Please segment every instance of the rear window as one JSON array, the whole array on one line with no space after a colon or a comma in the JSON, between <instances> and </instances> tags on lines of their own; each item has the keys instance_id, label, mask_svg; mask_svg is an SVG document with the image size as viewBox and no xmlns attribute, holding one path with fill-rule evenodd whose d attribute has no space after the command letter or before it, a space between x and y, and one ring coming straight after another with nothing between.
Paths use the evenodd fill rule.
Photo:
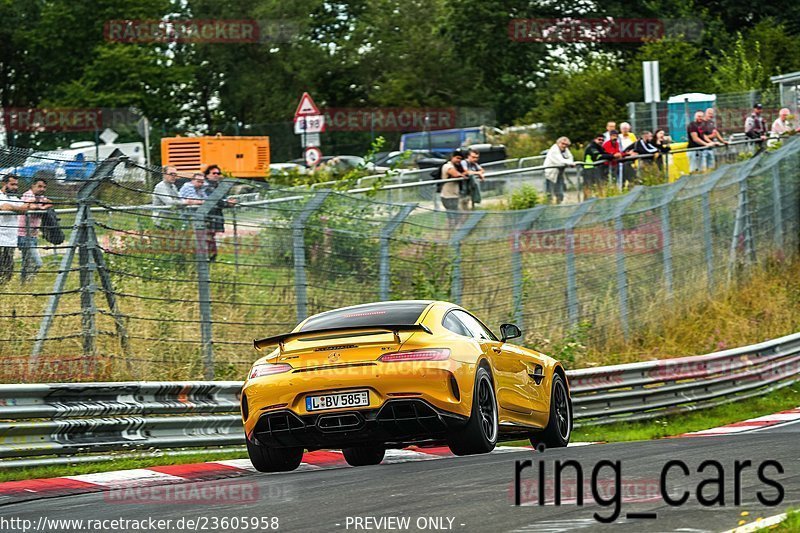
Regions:
<instances>
[{"instance_id":1,"label":"rear window","mask_svg":"<svg viewBox=\"0 0 800 533\"><path fill-rule=\"evenodd\" d=\"M298 331L307 331L332 328L349 327L353 328L386 325L403 325L416 323L422 313L428 306L430 302L400 302L396 303L389 303L371 304L353 308L330 311L311 317Z\"/></svg>"}]
</instances>

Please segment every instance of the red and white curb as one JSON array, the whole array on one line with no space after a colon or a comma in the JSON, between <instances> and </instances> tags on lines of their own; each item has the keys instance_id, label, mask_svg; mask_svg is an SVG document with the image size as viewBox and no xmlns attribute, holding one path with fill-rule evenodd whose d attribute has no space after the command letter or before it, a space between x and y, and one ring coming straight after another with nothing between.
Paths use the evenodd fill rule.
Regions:
<instances>
[{"instance_id":1,"label":"red and white curb","mask_svg":"<svg viewBox=\"0 0 800 533\"><path fill-rule=\"evenodd\" d=\"M800 407L792 409L731 424L723 426L680 435L680 437L698 437L727 435L753 432L775 426L795 422L800 420Z\"/></svg>"},{"instance_id":2,"label":"red and white curb","mask_svg":"<svg viewBox=\"0 0 800 533\"><path fill-rule=\"evenodd\" d=\"M234 459L194 464L154 466L145 468L69 476L55 478L5 482L0 483L0 505L7 502L114 490L235 478L250 475L256 472L248 459ZM382 464L393 464L426 460L435 460L455 457L446 446L436 447L411 447L399 450L387 450ZM349 467L340 451L320 450L306 453L300 466L293 473L316 470L325 470ZM523 451L531 447L497 446L492 453L497 454ZM569 446L580 446L592 443L576 443Z\"/></svg>"}]
</instances>

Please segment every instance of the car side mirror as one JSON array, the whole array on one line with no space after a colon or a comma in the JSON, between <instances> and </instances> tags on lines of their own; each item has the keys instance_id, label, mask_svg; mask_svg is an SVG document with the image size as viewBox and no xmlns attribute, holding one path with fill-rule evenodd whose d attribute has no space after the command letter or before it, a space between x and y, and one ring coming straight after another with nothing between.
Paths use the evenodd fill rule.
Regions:
<instances>
[{"instance_id":1,"label":"car side mirror","mask_svg":"<svg viewBox=\"0 0 800 533\"><path fill-rule=\"evenodd\" d=\"M504 323L500 327L501 337L501 341L505 342L510 339L521 337L522 333L519 327L513 324Z\"/></svg>"}]
</instances>

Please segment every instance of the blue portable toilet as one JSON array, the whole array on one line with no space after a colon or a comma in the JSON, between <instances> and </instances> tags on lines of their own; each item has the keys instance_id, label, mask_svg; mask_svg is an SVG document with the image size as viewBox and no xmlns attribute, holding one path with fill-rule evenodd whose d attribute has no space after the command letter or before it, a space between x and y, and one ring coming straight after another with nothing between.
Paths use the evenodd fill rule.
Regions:
<instances>
[{"instance_id":1,"label":"blue portable toilet","mask_svg":"<svg viewBox=\"0 0 800 533\"><path fill-rule=\"evenodd\" d=\"M712 94L696 93L688 93L674 96L668 98L668 120L669 134L674 142L688 142L687 126L694 118L695 111L704 111L710 107L714 107L716 99L716 95Z\"/></svg>"}]
</instances>

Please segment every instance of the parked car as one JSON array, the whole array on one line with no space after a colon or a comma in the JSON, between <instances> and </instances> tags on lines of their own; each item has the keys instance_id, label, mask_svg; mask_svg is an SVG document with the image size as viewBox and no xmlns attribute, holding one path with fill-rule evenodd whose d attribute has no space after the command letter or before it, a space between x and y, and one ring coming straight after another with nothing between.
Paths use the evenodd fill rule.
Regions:
<instances>
[{"instance_id":1,"label":"parked car","mask_svg":"<svg viewBox=\"0 0 800 533\"><path fill-rule=\"evenodd\" d=\"M403 168L408 169L425 168L419 166L419 161L425 159L440 157L435 153L423 150L408 150L409 154L406 156L406 151L400 151L380 152L376 154L372 161L365 163L368 170L380 173L385 172L393 168Z\"/></svg>"},{"instance_id":2,"label":"parked car","mask_svg":"<svg viewBox=\"0 0 800 533\"><path fill-rule=\"evenodd\" d=\"M306 166L292 162L284 162L282 163L271 163L269 166L270 171L270 175L274 175L279 174L285 172L295 171L300 174L305 174L309 172Z\"/></svg>"},{"instance_id":3,"label":"parked car","mask_svg":"<svg viewBox=\"0 0 800 533\"><path fill-rule=\"evenodd\" d=\"M363 157L352 155L339 155L335 156L323 156L320 161L312 170L329 170L336 174L343 173L355 168L364 168L366 163ZM291 162L308 168L303 158L299 158L291 161Z\"/></svg>"},{"instance_id":4,"label":"parked car","mask_svg":"<svg viewBox=\"0 0 800 533\"><path fill-rule=\"evenodd\" d=\"M487 142L489 128L484 126L475 126L464 128L406 133L401 136L400 149L426 150L437 154L441 157L447 157L456 149L474 144Z\"/></svg>"},{"instance_id":5,"label":"parked car","mask_svg":"<svg viewBox=\"0 0 800 533\"><path fill-rule=\"evenodd\" d=\"M71 144L69 149L46 152L32 152L21 165L0 169L3 174L12 173L24 179L28 180L34 177L41 177L62 182L73 182L85 180L92 176L97 167L97 162L105 159L118 149L124 153L129 159L129 165L118 165L114 171L115 179L131 179L143 181L144 177L144 171L135 167L145 165L144 145L140 143L127 143L96 145L92 142L77 142Z\"/></svg>"}]
</instances>

